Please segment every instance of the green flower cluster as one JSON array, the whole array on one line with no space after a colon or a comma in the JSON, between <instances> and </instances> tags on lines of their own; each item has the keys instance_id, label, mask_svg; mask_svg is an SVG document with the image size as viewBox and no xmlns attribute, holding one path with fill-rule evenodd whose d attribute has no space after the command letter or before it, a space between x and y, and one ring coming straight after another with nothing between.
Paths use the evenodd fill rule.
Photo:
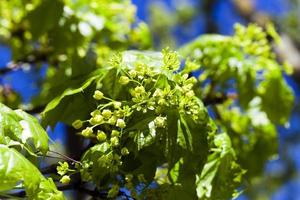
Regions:
<instances>
[{"instance_id":1,"label":"green flower cluster","mask_svg":"<svg viewBox=\"0 0 300 200\"><path fill-rule=\"evenodd\" d=\"M95 90L92 96L98 106L90 114L90 118L84 121L80 120L73 121L73 127L77 129L82 129L80 135L88 139L93 143L99 145L99 149L89 150L83 157L83 162L89 166L83 170L87 181L93 177L91 174L95 165L111 174L120 174L124 159L131 154L136 154L136 148L141 149L161 140L161 138L166 138L170 131L169 127L173 125L168 119L170 112L175 110L180 115L189 116L195 123L208 115L202 103L195 95L193 88L197 81L194 77L190 77L184 72L177 72L180 62L178 54L167 49L162 52L163 61L160 67L144 64L137 62L132 65L124 63L120 55L114 56L110 62L112 66L109 70L116 71L116 84L122 89L122 93L119 97L113 98L111 94L107 93L105 85ZM142 176L145 183L146 181L142 173L130 174L124 174L125 186L126 187L134 193L134 187L131 180L135 179L140 180ZM114 196L116 188L123 187L123 184L116 182L109 192L109 196ZM91 158L95 150L100 153L96 163ZM140 122L136 122L136 117L148 120ZM131 142L137 143L137 147L132 147ZM94 182L102 181L98 179ZM141 125L135 124L141 122ZM137 138L145 138L142 140Z\"/></svg>"}]
</instances>

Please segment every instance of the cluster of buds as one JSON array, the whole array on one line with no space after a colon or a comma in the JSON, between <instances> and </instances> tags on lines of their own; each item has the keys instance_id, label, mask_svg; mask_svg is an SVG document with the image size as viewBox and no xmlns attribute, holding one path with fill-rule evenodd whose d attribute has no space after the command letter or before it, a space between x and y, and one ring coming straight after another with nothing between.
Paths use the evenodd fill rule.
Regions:
<instances>
[{"instance_id":1,"label":"cluster of buds","mask_svg":"<svg viewBox=\"0 0 300 200\"><path fill-rule=\"evenodd\" d=\"M105 104L101 104L91 113L91 117L88 121L91 126L86 128L81 131L81 135L87 138L96 138L100 142L109 142L112 147L120 147L120 134L116 135L114 132L110 133L100 127L109 125L112 130L122 130L126 128L126 117L130 116L132 112L141 111L145 113L153 111L158 115L153 121L155 128L166 128L167 124L167 116L163 117L170 109L179 109L179 112L184 114L191 115L193 119L197 120L202 105L196 97L193 88L197 80L193 77L189 77L188 74L179 73L175 74L174 71L178 69L180 64L177 53L167 50L163 50L163 60L165 67L173 73L165 75L155 69L144 64L137 63L135 67L136 68L126 69L128 71L121 74L118 82L122 85L128 85L127 89L131 95L131 102L122 103L105 97L103 93L99 90L96 90L93 95L93 98L98 101L103 102L109 102ZM82 128L84 122L80 120L76 120L73 124L74 128L78 129ZM128 153L124 148L121 154L124 155ZM161 83L158 84L155 82L163 80L163 84ZM167 76L163 78L160 76Z\"/></svg>"},{"instance_id":2,"label":"cluster of buds","mask_svg":"<svg viewBox=\"0 0 300 200\"><path fill-rule=\"evenodd\" d=\"M169 48L162 50L163 58L164 66L163 68L167 70L175 71L179 69L180 65L180 61L179 56L177 52L172 51L171 52Z\"/></svg>"},{"instance_id":3,"label":"cluster of buds","mask_svg":"<svg viewBox=\"0 0 300 200\"><path fill-rule=\"evenodd\" d=\"M59 162L59 165L57 167L57 173L61 176L62 176L60 180L61 183L63 184L67 184L69 183L71 179L69 175L68 174L68 173L74 171L69 168L69 164L66 162Z\"/></svg>"},{"instance_id":4,"label":"cluster of buds","mask_svg":"<svg viewBox=\"0 0 300 200\"><path fill-rule=\"evenodd\" d=\"M154 123L157 128L165 128L167 124L167 119L168 118L159 116L154 119Z\"/></svg>"},{"instance_id":5,"label":"cluster of buds","mask_svg":"<svg viewBox=\"0 0 300 200\"><path fill-rule=\"evenodd\" d=\"M84 121L79 120L75 120L71 125L76 129L81 129L86 121L91 125L81 130L80 134L85 138L96 139L99 143L108 142L111 146L117 148L120 144L119 140L120 136L120 132L126 127L125 117L130 115L130 107L126 106L122 106L122 103L118 101L114 101L107 98L104 95L100 90L96 90L93 95L93 98L100 101L102 99L110 101L105 104L100 104L91 114L91 119ZM123 148L120 152L120 154L125 155L129 154L128 149ZM102 129L108 125L110 126L112 131L109 133L106 129Z\"/></svg>"},{"instance_id":6,"label":"cluster of buds","mask_svg":"<svg viewBox=\"0 0 300 200\"><path fill-rule=\"evenodd\" d=\"M92 139L101 145L105 144L109 145L110 152L102 156L98 160L98 165L112 172L117 172L122 164L122 158L131 154L131 145L126 146L127 140L131 140L144 131L149 131L152 138L158 134L165 133L170 125L168 122L168 114L170 110L177 110L181 113L189 115L195 120L202 114L198 113L204 110L201 106L203 106L195 95L193 88L197 80L194 78L180 72L176 73L174 72L180 68L180 63L177 53L166 50L163 53L163 69L159 70L144 64L136 64L136 66L121 70L117 84L123 88L130 95L124 95L124 99L118 101L105 97L105 94L99 90L94 91L93 97L99 106L91 113L91 117L85 121L77 120L72 124L74 128L81 129L81 135L86 138ZM148 113L152 117L147 130L138 130L138 128L132 126L135 115L139 117ZM112 198L118 194L120 186L115 183L108 192L108 196ZM131 191L135 191L132 182L133 177L128 175L125 179L127 188ZM136 177L141 183L146 182L145 178L142 174ZM120 60L115 60L116 65ZM88 122L88 126L83 125Z\"/></svg>"}]
</instances>

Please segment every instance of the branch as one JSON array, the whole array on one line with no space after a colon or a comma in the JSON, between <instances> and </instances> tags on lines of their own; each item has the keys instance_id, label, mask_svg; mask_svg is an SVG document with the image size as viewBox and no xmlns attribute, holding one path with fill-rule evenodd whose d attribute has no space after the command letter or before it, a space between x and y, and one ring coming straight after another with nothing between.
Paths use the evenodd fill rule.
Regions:
<instances>
[{"instance_id":1,"label":"branch","mask_svg":"<svg viewBox=\"0 0 300 200\"><path fill-rule=\"evenodd\" d=\"M7 64L7 65L0 68L0 75L4 75L8 73L19 69L21 65L22 64L13 63L15 62L11 62Z\"/></svg>"},{"instance_id":2,"label":"branch","mask_svg":"<svg viewBox=\"0 0 300 200\"><path fill-rule=\"evenodd\" d=\"M55 151L49 150L50 153L56 154L67 160L68 160L74 163L77 163L81 165L83 164L81 162L69 157L69 156L63 154Z\"/></svg>"},{"instance_id":3,"label":"branch","mask_svg":"<svg viewBox=\"0 0 300 200\"><path fill-rule=\"evenodd\" d=\"M221 93L217 94L208 96L203 99L203 102L205 106L212 105L214 105L221 104L230 99L234 100L238 98L238 95L235 93L230 93L226 94L224 93Z\"/></svg>"},{"instance_id":4,"label":"branch","mask_svg":"<svg viewBox=\"0 0 300 200\"><path fill-rule=\"evenodd\" d=\"M250 0L233 0L233 3L236 10L239 15L245 19L247 23L252 22L254 22L263 27L265 27L265 25L271 21L270 17L266 14L261 12L257 12L255 9L254 2Z\"/></svg>"},{"instance_id":5,"label":"branch","mask_svg":"<svg viewBox=\"0 0 300 200\"><path fill-rule=\"evenodd\" d=\"M22 198L26 197L26 191L24 190L19 191L14 193L3 194L0 194L0 198L7 199L9 197L20 197L20 198L24 197ZM63 185L57 186L57 189L61 191L74 189L74 184L69 184L67 185Z\"/></svg>"},{"instance_id":6,"label":"branch","mask_svg":"<svg viewBox=\"0 0 300 200\"><path fill-rule=\"evenodd\" d=\"M22 107L21 109L26 112L30 114L38 114L42 112L45 108L46 106L44 105L40 105L42 106L30 107L32 106L28 107Z\"/></svg>"},{"instance_id":7,"label":"branch","mask_svg":"<svg viewBox=\"0 0 300 200\"><path fill-rule=\"evenodd\" d=\"M58 184L57 189L61 191L71 190L78 191L80 192L101 200L102 199L107 199L108 192L107 190L99 191L95 189L96 190L91 190L86 188L82 186L83 183L79 181L80 182L75 182L65 185L59 185ZM20 191L13 193L4 194L0 195L0 198L7 199L5 198L12 197L18 197L23 198L21 197L26 197L26 192L27 191L23 190L21 191ZM135 200L134 198L128 195L124 192L119 190L118 197L126 197L126 199L130 199Z\"/></svg>"},{"instance_id":8,"label":"branch","mask_svg":"<svg viewBox=\"0 0 300 200\"><path fill-rule=\"evenodd\" d=\"M36 64L40 62L48 62L49 60L48 56L49 57L51 55L52 51L51 49L37 49L39 50L35 50L21 58L14 61L9 62L6 66L2 66L0 69L0 75L4 75L15 70L17 70L22 69L22 68L24 65L25 64L31 65Z\"/></svg>"},{"instance_id":9,"label":"branch","mask_svg":"<svg viewBox=\"0 0 300 200\"><path fill-rule=\"evenodd\" d=\"M203 2L202 9L203 13L204 11L206 22L206 33L216 33L218 32L218 28L216 24L213 16L212 15L216 1L217 0L206 0Z\"/></svg>"}]
</instances>

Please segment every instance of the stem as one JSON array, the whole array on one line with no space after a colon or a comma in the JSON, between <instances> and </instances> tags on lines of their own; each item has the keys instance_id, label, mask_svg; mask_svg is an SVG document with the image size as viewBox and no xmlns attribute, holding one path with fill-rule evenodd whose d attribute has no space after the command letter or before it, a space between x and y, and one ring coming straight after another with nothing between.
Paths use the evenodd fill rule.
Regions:
<instances>
[{"instance_id":1,"label":"stem","mask_svg":"<svg viewBox=\"0 0 300 200\"><path fill-rule=\"evenodd\" d=\"M80 192L96 198L99 199L107 199L107 197L108 191L106 190L98 191L100 190L91 190L86 188L81 184L84 184L80 181L76 182L73 182L69 184L63 185L59 185L58 184L57 189L61 191L72 190ZM26 197L26 191L24 190L13 193L3 194L0 193L0 198L4 198L5 199L9 198L14 199L24 199L22 198ZM118 196L121 197L126 197L126 199L131 199L135 200L134 198L126 194L125 192L119 191Z\"/></svg>"},{"instance_id":2,"label":"stem","mask_svg":"<svg viewBox=\"0 0 300 200\"><path fill-rule=\"evenodd\" d=\"M36 114L40 113L44 110L46 106L44 105L40 106L27 108L21 108L26 112L32 114Z\"/></svg>"},{"instance_id":3,"label":"stem","mask_svg":"<svg viewBox=\"0 0 300 200\"><path fill-rule=\"evenodd\" d=\"M73 159L61 153L55 151L49 150L49 152L56 154L66 159L75 163L77 163L81 165L83 164L79 161Z\"/></svg>"},{"instance_id":4,"label":"stem","mask_svg":"<svg viewBox=\"0 0 300 200\"><path fill-rule=\"evenodd\" d=\"M1 198L6 199L25 199L23 197L15 196L8 194L1 194L0 192L0 199L3 199Z\"/></svg>"},{"instance_id":5,"label":"stem","mask_svg":"<svg viewBox=\"0 0 300 200\"><path fill-rule=\"evenodd\" d=\"M218 29L217 24L216 24L212 14L213 9L215 8L216 0L205 0L202 4L202 9L200 9L204 12L206 23L206 33L217 33L218 31Z\"/></svg>"},{"instance_id":6,"label":"stem","mask_svg":"<svg viewBox=\"0 0 300 200\"><path fill-rule=\"evenodd\" d=\"M101 104L97 106L97 109L101 110L100 111L104 109L105 108L109 107L109 106L113 105L113 102L109 102L105 104ZM103 98L110 101L115 101L109 98L105 97Z\"/></svg>"},{"instance_id":7,"label":"stem","mask_svg":"<svg viewBox=\"0 0 300 200\"><path fill-rule=\"evenodd\" d=\"M237 94L233 93L223 94L225 93L219 93L221 94L210 95L204 98L203 101L204 105L208 106L209 105L215 105L224 103L226 100L231 99L233 100L238 98Z\"/></svg>"},{"instance_id":8,"label":"stem","mask_svg":"<svg viewBox=\"0 0 300 200\"><path fill-rule=\"evenodd\" d=\"M8 73L19 69L22 68L22 64L24 63L18 62L20 63L11 62L10 61L7 65L0 68L0 75L4 75Z\"/></svg>"}]
</instances>

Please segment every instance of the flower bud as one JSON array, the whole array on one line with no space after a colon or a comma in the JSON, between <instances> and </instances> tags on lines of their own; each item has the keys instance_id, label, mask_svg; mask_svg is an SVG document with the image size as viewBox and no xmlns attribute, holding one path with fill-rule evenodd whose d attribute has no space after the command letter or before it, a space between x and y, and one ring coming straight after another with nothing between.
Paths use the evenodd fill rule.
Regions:
<instances>
[{"instance_id":1,"label":"flower bud","mask_svg":"<svg viewBox=\"0 0 300 200\"><path fill-rule=\"evenodd\" d=\"M136 77L137 73L135 70L131 70L128 72L129 74L132 78Z\"/></svg>"},{"instance_id":2,"label":"flower bud","mask_svg":"<svg viewBox=\"0 0 300 200\"><path fill-rule=\"evenodd\" d=\"M122 119L118 119L116 125L117 126L121 128L125 128L126 126L125 121Z\"/></svg>"},{"instance_id":3,"label":"flower bud","mask_svg":"<svg viewBox=\"0 0 300 200\"><path fill-rule=\"evenodd\" d=\"M119 144L119 139L116 137L112 137L110 140L111 144L113 147L117 147Z\"/></svg>"},{"instance_id":4,"label":"flower bud","mask_svg":"<svg viewBox=\"0 0 300 200\"><path fill-rule=\"evenodd\" d=\"M118 117L113 116L112 115L108 121L109 124L114 125L116 124L117 118Z\"/></svg>"},{"instance_id":5,"label":"flower bud","mask_svg":"<svg viewBox=\"0 0 300 200\"><path fill-rule=\"evenodd\" d=\"M166 125L166 117L156 117L154 121L156 127L159 128L164 128Z\"/></svg>"},{"instance_id":6,"label":"flower bud","mask_svg":"<svg viewBox=\"0 0 300 200\"><path fill-rule=\"evenodd\" d=\"M117 101L116 101L112 103L114 104L113 105L115 109L117 109L121 107L122 105L122 103Z\"/></svg>"},{"instance_id":7,"label":"flower bud","mask_svg":"<svg viewBox=\"0 0 300 200\"><path fill-rule=\"evenodd\" d=\"M98 141L100 142L104 142L105 141L107 137L105 133L102 131L98 131L97 133L97 137L96 135Z\"/></svg>"},{"instance_id":8,"label":"flower bud","mask_svg":"<svg viewBox=\"0 0 300 200\"><path fill-rule=\"evenodd\" d=\"M193 77L191 77L187 80L190 84L194 84L198 81L197 80L196 78L192 76Z\"/></svg>"},{"instance_id":9,"label":"flower bud","mask_svg":"<svg viewBox=\"0 0 300 200\"><path fill-rule=\"evenodd\" d=\"M68 184L69 183L71 179L70 180L70 176L66 175L64 175L60 180L61 183L64 184Z\"/></svg>"},{"instance_id":10,"label":"flower bud","mask_svg":"<svg viewBox=\"0 0 300 200\"><path fill-rule=\"evenodd\" d=\"M191 97L195 96L195 95L194 91L191 90L187 92L186 95L187 97Z\"/></svg>"},{"instance_id":11,"label":"flower bud","mask_svg":"<svg viewBox=\"0 0 300 200\"><path fill-rule=\"evenodd\" d=\"M80 129L82 127L83 123L81 120L77 120L73 122L72 125L75 129Z\"/></svg>"},{"instance_id":12,"label":"flower bud","mask_svg":"<svg viewBox=\"0 0 300 200\"><path fill-rule=\"evenodd\" d=\"M112 113L110 110L106 109L105 108L102 112L102 114L105 119L109 119L111 117Z\"/></svg>"},{"instance_id":13,"label":"flower bud","mask_svg":"<svg viewBox=\"0 0 300 200\"><path fill-rule=\"evenodd\" d=\"M129 137L131 138L135 137L136 133L134 131L130 131L132 132L129 132Z\"/></svg>"},{"instance_id":14,"label":"flower bud","mask_svg":"<svg viewBox=\"0 0 300 200\"><path fill-rule=\"evenodd\" d=\"M182 77L185 81L189 76L188 74L183 74Z\"/></svg>"},{"instance_id":15,"label":"flower bud","mask_svg":"<svg viewBox=\"0 0 300 200\"><path fill-rule=\"evenodd\" d=\"M81 135L85 137L89 137L92 136L93 132L93 129L90 127L85 128L87 129L82 130Z\"/></svg>"},{"instance_id":16,"label":"flower bud","mask_svg":"<svg viewBox=\"0 0 300 200\"><path fill-rule=\"evenodd\" d=\"M103 117L102 116L98 114L99 115L96 115L90 119L89 123L90 121L90 124L94 125L99 124L101 124L103 121Z\"/></svg>"},{"instance_id":17,"label":"flower bud","mask_svg":"<svg viewBox=\"0 0 300 200\"><path fill-rule=\"evenodd\" d=\"M98 90L97 89L94 93L93 98L97 100L101 100L104 96L102 92Z\"/></svg>"},{"instance_id":18,"label":"flower bud","mask_svg":"<svg viewBox=\"0 0 300 200\"><path fill-rule=\"evenodd\" d=\"M100 115L101 114L100 110L94 110L94 111L90 113L92 117L97 116L95 115Z\"/></svg>"},{"instance_id":19,"label":"flower bud","mask_svg":"<svg viewBox=\"0 0 300 200\"><path fill-rule=\"evenodd\" d=\"M164 99L159 99L158 102L159 105L164 105L168 102Z\"/></svg>"},{"instance_id":20,"label":"flower bud","mask_svg":"<svg viewBox=\"0 0 300 200\"><path fill-rule=\"evenodd\" d=\"M142 86L138 86L134 89L137 94L140 94L145 92L145 88Z\"/></svg>"},{"instance_id":21,"label":"flower bud","mask_svg":"<svg viewBox=\"0 0 300 200\"><path fill-rule=\"evenodd\" d=\"M119 137L120 132L116 130L112 130L111 137Z\"/></svg>"},{"instance_id":22,"label":"flower bud","mask_svg":"<svg viewBox=\"0 0 300 200\"><path fill-rule=\"evenodd\" d=\"M128 77L126 76L121 76L119 80L119 83L123 85L127 85L129 82L130 81Z\"/></svg>"},{"instance_id":23,"label":"flower bud","mask_svg":"<svg viewBox=\"0 0 300 200\"><path fill-rule=\"evenodd\" d=\"M133 175L131 174L127 174L125 177L126 182L131 182L132 178L133 180Z\"/></svg>"},{"instance_id":24,"label":"flower bud","mask_svg":"<svg viewBox=\"0 0 300 200\"><path fill-rule=\"evenodd\" d=\"M195 95L194 91L190 90L192 91L188 91L186 94L187 97L191 97L195 96Z\"/></svg>"},{"instance_id":25,"label":"flower bud","mask_svg":"<svg viewBox=\"0 0 300 200\"><path fill-rule=\"evenodd\" d=\"M124 116L124 112L120 110L116 111L115 110L114 114L116 117L121 118Z\"/></svg>"},{"instance_id":26,"label":"flower bud","mask_svg":"<svg viewBox=\"0 0 300 200\"><path fill-rule=\"evenodd\" d=\"M157 88L153 94L153 97L162 97L163 95L163 94L162 90L158 88L158 90Z\"/></svg>"},{"instance_id":27,"label":"flower bud","mask_svg":"<svg viewBox=\"0 0 300 200\"><path fill-rule=\"evenodd\" d=\"M129 154L129 152L127 148L125 147L124 146L121 150L121 155L125 156Z\"/></svg>"}]
</instances>

